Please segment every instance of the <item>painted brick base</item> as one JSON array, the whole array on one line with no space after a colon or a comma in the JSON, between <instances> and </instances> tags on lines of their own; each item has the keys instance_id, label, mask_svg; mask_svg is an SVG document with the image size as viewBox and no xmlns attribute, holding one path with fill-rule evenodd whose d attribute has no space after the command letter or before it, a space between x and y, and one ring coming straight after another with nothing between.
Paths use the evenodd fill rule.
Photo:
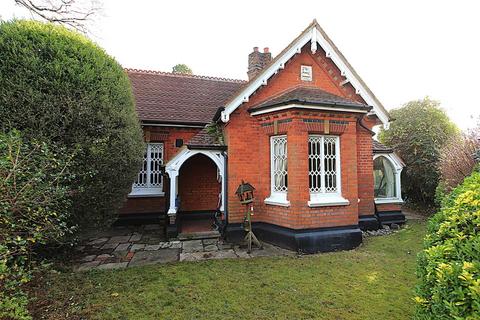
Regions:
<instances>
[{"instance_id":1,"label":"painted brick base","mask_svg":"<svg viewBox=\"0 0 480 320\"><path fill-rule=\"evenodd\" d=\"M401 212L403 211L383 211L381 212L377 212L379 222L383 225L388 225L393 223L398 224L402 224L406 222L406 220L405 215Z\"/></svg>"},{"instance_id":2,"label":"painted brick base","mask_svg":"<svg viewBox=\"0 0 480 320\"><path fill-rule=\"evenodd\" d=\"M359 217L359 228L364 231L369 230L376 230L380 228L380 223L376 216L374 215L365 215Z\"/></svg>"},{"instance_id":3,"label":"painted brick base","mask_svg":"<svg viewBox=\"0 0 480 320\"><path fill-rule=\"evenodd\" d=\"M361 244L362 240L361 230L356 226L349 226L329 228L304 229L300 230L287 228L267 223L257 222L253 224L254 233L260 240L271 243L277 246L300 252L307 253L327 252L352 249ZM245 234L242 224L228 224L225 234L227 241L234 242L241 242Z\"/></svg>"}]
</instances>

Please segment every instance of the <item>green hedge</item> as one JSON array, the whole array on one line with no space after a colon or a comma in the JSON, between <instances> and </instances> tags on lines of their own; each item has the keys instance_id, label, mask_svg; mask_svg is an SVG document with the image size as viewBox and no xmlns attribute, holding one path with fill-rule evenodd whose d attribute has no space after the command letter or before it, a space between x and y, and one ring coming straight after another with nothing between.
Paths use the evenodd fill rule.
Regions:
<instances>
[{"instance_id":1,"label":"green hedge","mask_svg":"<svg viewBox=\"0 0 480 320\"><path fill-rule=\"evenodd\" d=\"M0 319L28 319L27 304L27 297L20 286L30 280L31 272L35 269L34 249L45 244L61 243L67 234L72 232L73 228L68 226L71 205L69 183L69 171L72 157L66 156L63 149L58 147L52 148L45 143L34 141L25 141L17 131L13 131L6 134L0 133Z\"/></svg>"},{"instance_id":2,"label":"green hedge","mask_svg":"<svg viewBox=\"0 0 480 320\"><path fill-rule=\"evenodd\" d=\"M424 245L425 249L419 255L417 273L420 281L415 299L417 303L417 310L416 319L480 319L480 173L475 172L442 200L442 208L429 222L427 234Z\"/></svg>"},{"instance_id":3,"label":"green hedge","mask_svg":"<svg viewBox=\"0 0 480 320\"><path fill-rule=\"evenodd\" d=\"M83 36L60 26L31 21L12 21L0 23L0 125L4 132L16 127L28 139L37 139L63 146L67 155L75 155L71 171L74 215L72 223L88 226L103 223L112 219L129 190L140 165L144 150L141 129L135 112L133 97L129 80L123 68L101 48Z\"/></svg>"}]
</instances>

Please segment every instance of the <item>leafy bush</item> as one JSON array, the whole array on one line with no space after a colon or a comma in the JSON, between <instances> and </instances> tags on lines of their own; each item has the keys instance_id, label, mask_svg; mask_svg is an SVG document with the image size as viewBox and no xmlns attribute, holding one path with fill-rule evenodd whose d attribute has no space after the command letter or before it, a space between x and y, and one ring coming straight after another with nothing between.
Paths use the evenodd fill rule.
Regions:
<instances>
[{"instance_id":1,"label":"leafy bush","mask_svg":"<svg viewBox=\"0 0 480 320\"><path fill-rule=\"evenodd\" d=\"M405 168L402 172L402 189L407 199L413 202L419 202L428 205L433 204L435 196L435 191L439 181L438 162L441 148L454 136L458 134L458 130L445 113L439 106L438 102L426 98L422 100L408 102L404 107L390 111L391 116L396 120L392 122L389 130L382 130L379 135L380 141L394 149L406 164Z\"/></svg>"},{"instance_id":2,"label":"leafy bush","mask_svg":"<svg viewBox=\"0 0 480 320\"><path fill-rule=\"evenodd\" d=\"M135 113L133 97L129 80L121 66L102 49L81 35L58 26L31 21L14 21L0 23L0 125L5 132L10 128L17 128L28 139L33 138L63 146L67 155L75 154L71 171L72 177L74 222L86 225L108 221L112 218L128 192L140 165L144 150L141 130Z\"/></svg>"},{"instance_id":3,"label":"leafy bush","mask_svg":"<svg viewBox=\"0 0 480 320\"><path fill-rule=\"evenodd\" d=\"M71 232L73 228L67 226L71 203L69 199L68 176L69 162L72 157L66 157L63 148L49 148L47 144L34 141L26 143L17 131L13 131L7 134L0 133L0 318L28 319L28 314L26 310L27 298L21 290L21 284L28 282L34 265L32 258L34 254L34 247L54 242L61 242L65 235Z\"/></svg>"},{"instance_id":4,"label":"leafy bush","mask_svg":"<svg viewBox=\"0 0 480 320\"><path fill-rule=\"evenodd\" d=\"M415 299L417 303L417 319L480 319L480 180L480 173L474 172L470 177L466 178L462 184L456 188L443 200L441 210L430 219L428 226L428 232L424 242L424 251L419 254L417 272L420 282L417 288L417 295Z\"/></svg>"}]
</instances>

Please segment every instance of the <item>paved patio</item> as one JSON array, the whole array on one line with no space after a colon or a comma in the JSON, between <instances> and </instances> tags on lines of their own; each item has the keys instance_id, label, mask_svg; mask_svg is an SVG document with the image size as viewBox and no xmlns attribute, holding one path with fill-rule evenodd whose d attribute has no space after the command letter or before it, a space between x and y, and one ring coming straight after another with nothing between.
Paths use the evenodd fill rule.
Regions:
<instances>
[{"instance_id":1,"label":"paved patio","mask_svg":"<svg viewBox=\"0 0 480 320\"><path fill-rule=\"evenodd\" d=\"M263 256L289 256L296 255L296 252L283 249L263 242L263 249L255 248L249 255L245 246L240 246L227 243L220 239L186 240L165 241L162 225L145 225L134 227L116 227L95 235L87 236L76 249L75 270L80 271L95 269L117 269L154 264L182 261L194 261L212 259L237 258L247 258Z\"/></svg>"}]
</instances>

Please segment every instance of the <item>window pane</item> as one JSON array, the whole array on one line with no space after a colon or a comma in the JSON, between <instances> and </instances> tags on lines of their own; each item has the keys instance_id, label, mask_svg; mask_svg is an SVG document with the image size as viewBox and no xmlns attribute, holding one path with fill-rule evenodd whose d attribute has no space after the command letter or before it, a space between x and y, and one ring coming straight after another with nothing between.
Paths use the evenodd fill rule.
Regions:
<instances>
[{"instance_id":1,"label":"window pane","mask_svg":"<svg viewBox=\"0 0 480 320\"><path fill-rule=\"evenodd\" d=\"M395 174L393 166L389 160L385 157L381 156L374 160L374 196L377 198L396 198L396 191Z\"/></svg>"},{"instance_id":2,"label":"window pane","mask_svg":"<svg viewBox=\"0 0 480 320\"><path fill-rule=\"evenodd\" d=\"M285 192L288 190L287 161L287 138L284 136L280 137L272 137L271 142L272 162L274 163L271 164L272 168L273 192Z\"/></svg>"},{"instance_id":3,"label":"window pane","mask_svg":"<svg viewBox=\"0 0 480 320\"><path fill-rule=\"evenodd\" d=\"M142 167L139 172L135 181L133 185L134 188L142 188L147 186L147 164L148 166L147 159L147 153L144 154L144 155Z\"/></svg>"},{"instance_id":4,"label":"window pane","mask_svg":"<svg viewBox=\"0 0 480 320\"><path fill-rule=\"evenodd\" d=\"M163 144L151 144L149 150L150 148L150 183L149 187L157 188L161 186L162 184L161 166L163 161Z\"/></svg>"},{"instance_id":5,"label":"window pane","mask_svg":"<svg viewBox=\"0 0 480 320\"><path fill-rule=\"evenodd\" d=\"M339 191L337 186L338 182L337 154L337 150L339 138L335 136L330 136L310 135L308 140L309 164L309 189L310 193L335 193Z\"/></svg>"},{"instance_id":6,"label":"window pane","mask_svg":"<svg viewBox=\"0 0 480 320\"><path fill-rule=\"evenodd\" d=\"M321 156L321 146L322 136L310 136L308 144L309 154L309 188L311 193L317 193L321 191L321 161L322 163Z\"/></svg>"},{"instance_id":7,"label":"window pane","mask_svg":"<svg viewBox=\"0 0 480 320\"><path fill-rule=\"evenodd\" d=\"M327 193L333 193L337 191L336 180L336 145L337 137L324 137L324 161L325 191Z\"/></svg>"}]
</instances>

